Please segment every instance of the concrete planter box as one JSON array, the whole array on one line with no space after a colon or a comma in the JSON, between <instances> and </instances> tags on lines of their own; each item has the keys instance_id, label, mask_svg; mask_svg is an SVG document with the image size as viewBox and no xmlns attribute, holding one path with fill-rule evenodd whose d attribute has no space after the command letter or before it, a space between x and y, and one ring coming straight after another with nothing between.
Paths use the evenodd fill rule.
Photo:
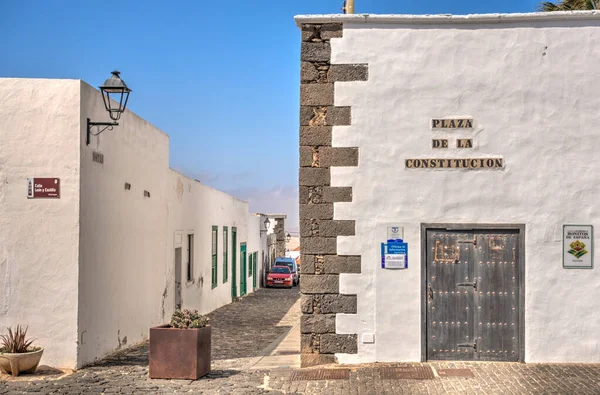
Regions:
<instances>
[{"instance_id":1,"label":"concrete planter box","mask_svg":"<svg viewBox=\"0 0 600 395\"><path fill-rule=\"evenodd\" d=\"M25 353L0 353L0 370L12 374L12 376L17 376L21 373L34 373L38 366L42 356L44 349L40 348L39 350Z\"/></svg>"},{"instance_id":2,"label":"concrete planter box","mask_svg":"<svg viewBox=\"0 0 600 395\"><path fill-rule=\"evenodd\" d=\"M211 326L192 329L176 329L166 325L150 328L149 363L149 378L186 379L195 380L209 373L211 366Z\"/></svg>"}]
</instances>

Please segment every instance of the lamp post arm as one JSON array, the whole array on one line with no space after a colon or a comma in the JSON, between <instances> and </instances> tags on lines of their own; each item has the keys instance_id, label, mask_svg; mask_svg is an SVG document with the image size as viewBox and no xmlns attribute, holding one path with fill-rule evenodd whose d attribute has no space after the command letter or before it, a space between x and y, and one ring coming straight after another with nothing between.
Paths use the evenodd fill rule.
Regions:
<instances>
[{"instance_id":1,"label":"lamp post arm","mask_svg":"<svg viewBox=\"0 0 600 395\"><path fill-rule=\"evenodd\" d=\"M90 144L90 136L96 136L100 134L104 131L108 129L108 130L112 130L114 126L118 126L118 122L91 122L90 118L87 118L87 128L86 141L86 145ZM92 133L92 128L94 127L98 128L96 133Z\"/></svg>"}]
</instances>

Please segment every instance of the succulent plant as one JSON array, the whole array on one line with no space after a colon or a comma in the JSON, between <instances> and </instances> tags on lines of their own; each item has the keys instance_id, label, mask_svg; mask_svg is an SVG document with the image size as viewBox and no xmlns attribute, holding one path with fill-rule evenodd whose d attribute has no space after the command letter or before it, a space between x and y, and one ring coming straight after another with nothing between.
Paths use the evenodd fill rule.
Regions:
<instances>
[{"instance_id":1,"label":"succulent plant","mask_svg":"<svg viewBox=\"0 0 600 395\"><path fill-rule=\"evenodd\" d=\"M200 328L204 327L209 323L209 319L199 314L197 310L191 310L185 309L183 310L176 310L173 314L170 323L171 327L181 329Z\"/></svg>"},{"instance_id":2,"label":"succulent plant","mask_svg":"<svg viewBox=\"0 0 600 395\"><path fill-rule=\"evenodd\" d=\"M32 351L39 349L36 347L31 347L31 345L35 339L26 339L26 335L28 327L23 328L21 325L17 325L15 329L8 327L8 334L0 335L0 352L7 353L24 353Z\"/></svg>"}]
</instances>

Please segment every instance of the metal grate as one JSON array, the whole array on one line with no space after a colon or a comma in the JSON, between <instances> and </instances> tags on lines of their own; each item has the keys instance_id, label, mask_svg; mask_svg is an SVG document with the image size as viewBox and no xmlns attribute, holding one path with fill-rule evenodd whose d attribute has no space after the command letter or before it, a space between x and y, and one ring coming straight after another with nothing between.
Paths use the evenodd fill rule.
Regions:
<instances>
[{"instance_id":1,"label":"metal grate","mask_svg":"<svg viewBox=\"0 0 600 395\"><path fill-rule=\"evenodd\" d=\"M419 366L415 367L398 367L380 368L379 371L381 379L417 379L415 380L433 379L435 378L434 374L431 368L427 366Z\"/></svg>"},{"instance_id":2,"label":"metal grate","mask_svg":"<svg viewBox=\"0 0 600 395\"><path fill-rule=\"evenodd\" d=\"M347 369L312 369L314 370L298 371L294 371L291 376L291 381L300 381L307 380L305 381L326 380L349 380L350 371Z\"/></svg>"},{"instance_id":3,"label":"metal grate","mask_svg":"<svg viewBox=\"0 0 600 395\"><path fill-rule=\"evenodd\" d=\"M437 369L437 372L440 377L465 377L472 378L475 376L474 375L470 369Z\"/></svg>"}]
</instances>

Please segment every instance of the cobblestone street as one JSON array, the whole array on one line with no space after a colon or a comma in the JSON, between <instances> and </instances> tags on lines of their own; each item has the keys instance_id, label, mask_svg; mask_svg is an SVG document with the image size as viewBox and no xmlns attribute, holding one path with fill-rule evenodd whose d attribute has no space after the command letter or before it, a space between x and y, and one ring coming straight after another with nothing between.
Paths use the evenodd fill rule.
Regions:
<instances>
[{"instance_id":1,"label":"cobblestone street","mask_svg":"<svg viewBox=\"0 0 600 395\"><path fill-rule=\"evenodd\" d=\"M492 363L446 363L438 362L423 364L381 364L350 366L330 366L320 369L289 369L259 370L249 369L253 362L267 354L292 327L290 323L298 316L298 288L291 290L261 290L210 314L213 331L213 370L210 375L197 381L181 380L149 380L148 374L147 344L123 351L84 369L65 375L47 375L42 378L24 375L16 381L5 375L0 377L0 394L38 393L43 394L91 394L112 393L135 394L191 393L204 394L272 394L293 393L316 394L500 394L600 394L600 365ZM428 379L389 378L395 367L406 368L422 367L431 374ZM297 374L316 373L325 377L333 373L342 373L339 379L307 380Z\"/></svg>"}]
</instances>

